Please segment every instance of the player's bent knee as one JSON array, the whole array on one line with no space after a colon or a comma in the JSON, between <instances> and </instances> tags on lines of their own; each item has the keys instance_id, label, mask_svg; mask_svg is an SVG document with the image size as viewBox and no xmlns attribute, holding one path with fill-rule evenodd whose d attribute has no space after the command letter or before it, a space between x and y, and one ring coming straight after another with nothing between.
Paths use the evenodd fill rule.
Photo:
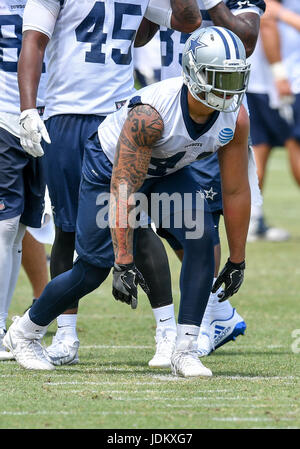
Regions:
<instances>
[{"instance_id":1,"label":"player's bent knee","mask_svg":"<svg viewBox=\"0 0 300 449\"><path fill-rule=\"evenodd\" d=\"M74 276L80 279L80 289L82 293L87 294L93 291L100 286L102 282L106 279L110 271L110 268L104 268L95 266L90 264L82 259L78 259L75 263L73 268Z\"/></svg>"}]
</instances>

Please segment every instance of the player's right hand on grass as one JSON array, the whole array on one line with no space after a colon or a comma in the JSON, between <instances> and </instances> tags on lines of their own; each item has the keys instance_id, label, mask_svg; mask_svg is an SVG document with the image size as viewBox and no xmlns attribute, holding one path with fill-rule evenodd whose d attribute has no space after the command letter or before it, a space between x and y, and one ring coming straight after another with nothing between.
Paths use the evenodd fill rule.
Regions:
<instances>
[{"instance_id":1,"label":"player's right hand on grass","mask_svg":"<svg viewBox=\"0 0 300 449\"><path fill-rule=\"evenodd\" d=\"M224 267L215 282L212 289L212 293L216 293L219 288L224 284L224 289L218 294L218 298L219 302L223 302L234 294L238 291L244 279L245 261L238 263L233 263L228 259Z\"/></svg>"},{"instance_id":2,"label":"player's right hand on grass","mask_svg":"<svg viewBox=\"0 0 300 449\"><path fill-rule=\"evenodd\" d=\"M32 156L37 157L43 156L44 152L42 148L41 144L42 138L50 145L51 141L44 123L40 117L37 109L27 109L22 112L20 116L20 142L24 150Z\"/></svg>"},{"instance_id":3,"label":"player's right hand on grass","mask_svg":"<svg viewBox=\"0 0 300 449\"><path fill-rule=\"evenodd\" d=\"M147 295L149 293L149 289L144 278L140 272L136 267L134 263L118 265L115 262L113 272L113 285L112 292L115 299L127 303L134 310L137 306L137 299L138 285L140 285Z\"/></svg>"}]
</instances>

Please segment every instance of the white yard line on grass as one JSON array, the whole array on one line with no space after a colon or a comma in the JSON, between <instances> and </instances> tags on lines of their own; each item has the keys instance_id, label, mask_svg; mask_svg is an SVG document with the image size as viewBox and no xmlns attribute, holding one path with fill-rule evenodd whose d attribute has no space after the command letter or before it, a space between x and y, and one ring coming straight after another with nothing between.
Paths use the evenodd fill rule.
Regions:
<instances>
[{"instance_id":1,"label":"white yard line on grass","mask_svg":"<svg viewBox=\"0 0 300 449\"><path fill-rule=\"evenodd\" d=\"M70 411L52 410L50 411L44 410L42 411L19 412L13 411L1 411L0 416L48 416L52 415L60 416L58 415L67 416L81 416L82 411ZM209 419L211 420L221 422L272 422L276 420L275 418L255 417L234 417L222 418L214 417ZM86 416L93 416L118 415L122 416L135 415L140 413L137 411L128 410L124 411L108 411L88 412ZM169 415L170 411L155 410L155 416L160 415ZM194 412L197 415L207 415L207 410ZM291 418L280 417L280 421L292 421L295 419ZM174 410L172 414L182 414L181 410Z\"/></svg>"},{"instance_id":2,"label":"white yard line on grass","mask_svg":"<svg viewBox=\"0 0 300 449\"><path fill-rule=\"evenodd\" d=\"M274 418L254 417L248 417L250 418L244 417L228 417L224 418L220 417L221 418L215 417L211 420L222 422L263 422L261 421L268 422L273 421L276 419ZM280 421L292 421L295 419L291 418L280 417Z\"/></svg>"},{"instance_id":3,"label":"white yard line on grass","mask_svg":"<svg viewBox=\"0 0 300 449\"><path fill-rule=\"evenodd\" d=\"M143 345L82 345L79 350L86 349L141 349L151 349L155 346ZM246 345L242 344L238 344L238 348L241 349L252 349L252 350L265 348L266 349L277 349L284 348L288 349L291 347L288 345L273 345L275 344L269 345L254 345L250 344ZM221 351L225 350L225 349L230 351L235 349L235 346L231 345L232 346L224 346L220 349Z\"/></svg>"},{"instance_id":4,"label":"white yard line on grass","mask_svg":"<svg viewBox=\"0 0 300 449\"><path fill-rule=\"evenodd\" d=\"M86 346L80 346L80 349L123 349L153 349L154 346L136 345L132 346L134 345L88 345Z\"/></svg>"}]
</instances>

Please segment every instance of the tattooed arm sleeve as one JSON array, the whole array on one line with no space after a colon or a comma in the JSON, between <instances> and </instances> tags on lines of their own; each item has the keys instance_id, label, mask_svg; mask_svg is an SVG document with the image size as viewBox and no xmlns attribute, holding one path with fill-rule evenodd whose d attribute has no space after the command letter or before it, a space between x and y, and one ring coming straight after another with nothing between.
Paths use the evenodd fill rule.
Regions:
<instances>
[{"instance_id":1,"label":"tattooed arm sleeve","mask_svg":"<svg viewBox=\"0 0 300 449\"><path fill-rule=\"evenodd\" d=\"M130 110L121 132L117 145L111 181L110 220L111 232L115 258L115 262L119 264L125 264L133 262L133 228L129 227L128 216L132 207L128 203L130 196L137 192L144 182L148 169L151 157L153 146L161 136L163 131L163 122L161 117L155 109L148 105L141 104L136 106Z\"/></svg>"}]
</instances>

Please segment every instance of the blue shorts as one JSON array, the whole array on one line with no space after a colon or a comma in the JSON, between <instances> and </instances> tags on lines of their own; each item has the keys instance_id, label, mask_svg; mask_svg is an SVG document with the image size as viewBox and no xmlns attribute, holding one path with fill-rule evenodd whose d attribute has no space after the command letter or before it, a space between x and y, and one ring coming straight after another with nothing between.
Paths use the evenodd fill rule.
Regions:
<instances>
[{"instance_id":1,"label":"blue shorts","mask_svg":"<svg viewBox=\"0 0 300 449\"><path fill-rule=\"evenodd\" d=\"M288 138L291 137L291 133L292 131L290 126L280 115L278 109L272 109L269 105L269 96L266 94L247 93L247 100L250 113L250 133L253 146L267 143L270 147L283 146Z\"/></svg>"},{"instance_id":2,"label":"blue shorts","mask_svg":"<svg viewBox=\"0 0 300 449\"><path fill-rule=\"evenodd\" d=\"M74 232L76 228L76 221L78 206L79 189L81 177L82 163L85 144L88 137L97 130L99 124L103 121L105 117L96 115L65 114L53 116L47 119L45 123L51 140L51 144L44 143L43 147L45 153L44 160L46 181L53 210L53 214L55 225L66 232Z\"/></svg>"},{"instance_id":3,"label":"blue shorts","mask_svg":"<svg viewBox=\"0 0 300 449\"><path fill-rule=\"evenodd\" d=\"M112 169L112 165L101 149L97 133L88 140L85 150L79 199L79 203L76 230L76 251L81 258L91 264L102 267L112 267L114 262L114 255L109 227L99 225L108 219L108 195L110 191L110 184ZM193 217L201 208L205 228L213 232L213 223L210 210L206 200L203 200L200 207L196 201L196 195L200 188L189 167L185 167L177 172L167 176L151 178L146 180L139 191L149 198L151 194L159 194L163 193L172 194L177 191L183 198L183 193L192 193L190 207L180 210L179 215L185 210L192 210ZM176 239L183 246L187 229L184 219L182 228L174 228L172 218L168 231L172 234L176 231ZM171 204L170 215L174 217L174 210ZM148 215L153 217L153 210L147 210ZM162 220L164 212L162 209L159 219Z\"/></svg>"},{"instance_id":4,"label":"blue shorts","mask_svg":"<svg viewBox=\"0 0 300 449\"><path fill-rule=\"evenodd\" d=\"M2 128L0 130L0 220L9 219L21 215L20 221L25 225L35 228L41 227L41 221L44 208L45 182L43 170L42 158L34 158L25 152L21 146L19 138L10 133Z\"/></svg>"},{"instance_id":5,"label":"blue shorts","mask_svg":"<svg viewBox=\"0 0 300 449\"><path fill-rule=\"evenodd\" d=\"M214 245L218 245L220 243L219 232L219 224L220 216L222 213L222 202L221 179L217 152L214 154L198 161L196 161L190 165L190 169L192 172L194 178L198 184L200 190L204 192L206 200L212 213L212 217L214 222L214 228L213 239ZM169 233L163 229L157 229L157 234L166 239L173 250L177 251L182 249L182 245Z\"/></svg>"},{"instance_id":6,"label":"blue shorts","mask_svg":"<svg viewBox=\"0 0 300 449\"><path fill-rule=\"evenodd\" d=\"M222 202L221 178L217 151L214 154L191 164L191 169L195 178L199 184L199 186L203 191L205 193L205 197L212 212L222 211L223 206Z\"/></svg>"},{"instance_id":7,"label":"blue shorts","mask_svg":"<svg viewBox=\"0 0 300 449\"><path fill-rule=\"evenodd\" d=\"M183 247L181 243L171 234L165 229L161 228L157 228L157 234L161 237L165 239L174 251L178 251L183 249ZM219 245L220 243L219 228L219 224L220 218L222 214L222 210L214 212L212 212L212 216L214 227L213 238L213 242L214 246Z\"/></svg>"}]
</instances>

